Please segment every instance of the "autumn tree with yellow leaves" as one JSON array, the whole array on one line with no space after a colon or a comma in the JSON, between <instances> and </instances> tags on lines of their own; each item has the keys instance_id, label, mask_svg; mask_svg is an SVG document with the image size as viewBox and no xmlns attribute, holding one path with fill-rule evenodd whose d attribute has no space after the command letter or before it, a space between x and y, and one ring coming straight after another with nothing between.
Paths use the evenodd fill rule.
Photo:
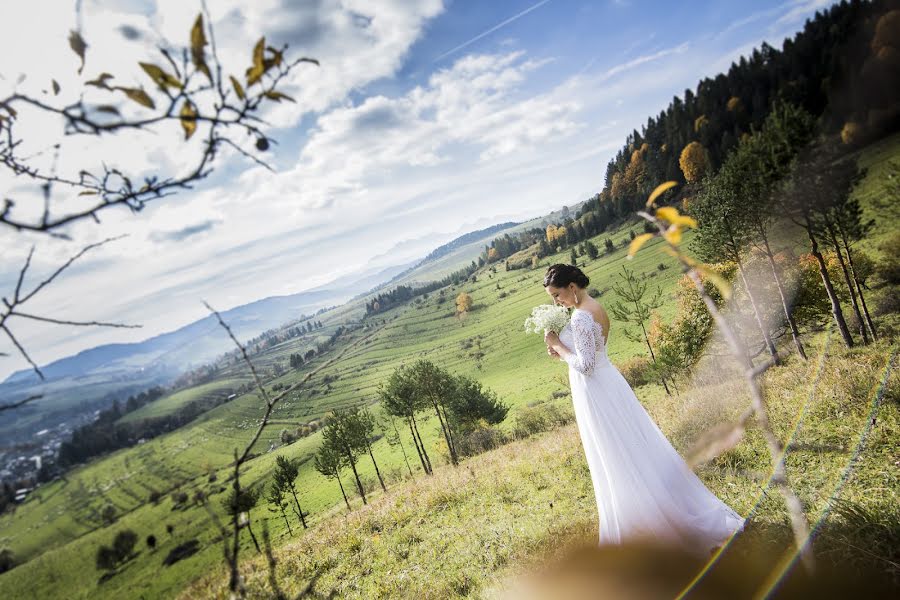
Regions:
<instances>
[{"instance_id":1,"label":"autumn tree with yellow leaves","mask_svg":"<svg viewBox=\"0 0 900 600\"><path fill-rule=\"evenodd\" d=\"M682 150L679 160L679 164L686 181L690 183L698 182L710 167L709 155L703 145L695 141L689 144Z\"/></svg>"},{"instance_id":2,"label":"autumn tree with yellow leaves","mask_svg":"<svg viewBox=\"0 0 900 600\"><path fill-rule=\"evenodd\" d=\"M456 299L457 313L461 314L470 311L473 305L473 301L471 297L468 293L464 292L460 292Z\"/></svg>"}]
</instances>

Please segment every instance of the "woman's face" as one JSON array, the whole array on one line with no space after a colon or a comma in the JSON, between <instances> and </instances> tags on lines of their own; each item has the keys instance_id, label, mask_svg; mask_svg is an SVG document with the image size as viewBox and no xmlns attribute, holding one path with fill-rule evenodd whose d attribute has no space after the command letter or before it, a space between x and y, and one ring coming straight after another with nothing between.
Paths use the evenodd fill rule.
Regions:
<instances>
[{"instance_id":1,"label":"woman's face","mask_svg":"<svg viewBox=\"0 0 900 600\"><path fill-rule=\"evenodd\" d=\"M546 286L545 289L553 300L555 304L568 308L575 306L576 296L575 290L576 286L574 283L570 283L567 287L560 288L552 286Z\"/></svg>"}]
</instances>

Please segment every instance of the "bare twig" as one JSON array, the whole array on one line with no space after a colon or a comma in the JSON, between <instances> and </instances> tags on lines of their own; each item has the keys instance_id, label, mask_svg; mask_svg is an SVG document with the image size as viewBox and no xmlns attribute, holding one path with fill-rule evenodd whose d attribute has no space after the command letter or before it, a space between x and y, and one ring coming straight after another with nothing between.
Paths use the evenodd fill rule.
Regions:
<instances>
[{"instance_id":1,"label":"bare twig","mask_svg":"<svg viewBox=\"0 0 900 600\"><path fill-rule=\"evenodd\" d=\"M4 404L0 404L0 412L17 408L22 406L28 403L39 399L44 396L41 394L35 394L37 395L32 395L22 400L10 403Z\"/></svg>"},{"instance_id":2,"label":"bare twig","mask_svg":"<svg viewBox=\"0 0 900 600\"><path fill-rule=\"evenodd\" d=\"M309 372L300 380L280 391L280 393L270 398L264 387L263 383L244 346L239 342L231 329L217 311L204 301L205 305L217 319L239 350L244 362L248 365L260 394L265 403L265 412L256 431L241 454L235 449L233 490L236 498L240 495L240 466L250 459L252 449L260 437L264 428L270 423L270 416L277 403L291 393L307 383L311 378L343 357L347 352L363 343L381 331L385 326L379 328L349 345L336 355L315 369ZM233 594L244 595L243 584L240 578L238 563L240 523L236 509L232 517L232 547L228 549L227 538L223 536L225 547L225 556L230 568L230 589ZM313 588L311 582L298 598L303 597ZM217 521L220 531L225 530Z\"/></svg>"},{"instance_id":3,"label":"bare twig","mask_svg":"<svg viewBox=\"0 0 900 600\"><path fill-rule=\"evenodd\" d=\"M638 211L639 215L657 227L657 235L662 237L670 252L681 264L683 272L690 278L734 356L742 366L744 378L750 391L752 410L762 431L769 451L773 469L771 480L780 492L786 503L797 547L808 570L814 571L814 560L811 550L805 543L809 536L809 527L800 501L790 486L786 475L784 462L785 452L780 441L771 427L759 378L775 361L776 357L755 368L750 361L747 351L742 342L732 329L705 288L696 262L682 254L677 245L668 233L671 228L666 226L662 220L644 211ZM745 412L741 420L745 422L750 415Z\"/></svg>"},{"instance_id":4,"label":"bare twig","mask_svg":"<svg viewBox=\"0 0 900 600\"><path fill-rule=\"evenodd\" d=\"M1 298L3 307L0 311L0 328L10 340L41 380L45 379L44 374L11 330L9 324L12 318L16 317L54 324L74 326L95 326L115 328L138 328L142 326L98 321L78 321L59 319L23 312L17 309L34 297L42 290L49 285L76 261L89 251L127 236L118 236L95 243L86 246L60 266L48 277L39 283L29 292L23 294L23 286L25 282L25 277L34 253L34 247L32 247L19 273L15 288L11 300L5 297Z\"/></svg>"},{"instance_id":5,"label":"bare twig","mask_svg":"<svg viewBox=\"0 0 900 600\"><path fill-rule=\"evenodd\" d=\"M32 231L58 237L68 237L56 231L68 224L85 219L99 220L98 213L121 204L136 212L141 210L147 202L165 197L207 177L213 171L212 163L221 145L230 146L259 165L270 167L239 147L237 134L251 135L268 147L270 140L260 127L266 123L257 116L264 102L293 101L278 89L285 77L302 63L319 64L316 59L302 57L289 62L283 59L288 46L277 49L269 47L254 56L252 69L259 69L258 77L247 79L246 88L234 79L233 85L223 74L208 8L204 2L198 24L211 43L213 71L205 64L203 43L183 51L183 67L179 67L170 50L161 47L159 51L176 75L158 69L156 77L148 71L164 101L158 104L142 89L111 85L112 76L104 74L85 84L115 94L114 101L119 101L121 93L144 106L146 116L129 119L122 117L114 105L90 106L81 99L67 106L56 106L43 100L17 91L0 100L0 167L6 167L14 176L30 179L40 185L44 195L44 210L39 218L19 218L14 212L15 200L5 197L0 215L0 224L21 231ZM188 138L201 123L209 128L204 150L186 173L176 176L159 173L135 182L116 169L104 166L96 171L81 170L77 176L60 176L55 171L60 152L59 144L53 145L54 159L50 172L45 172L33 162L46 151L23 157L16 152L23 140L16 131L21 106L63 120L63 134L99 136L127 131L143 132L175 120L185 127ZM60 184L66 193L97 198L89 206L56 216L51 211L53 184ZM192 45L197 41L192 34Z\"/></svg>"}]
</instances>

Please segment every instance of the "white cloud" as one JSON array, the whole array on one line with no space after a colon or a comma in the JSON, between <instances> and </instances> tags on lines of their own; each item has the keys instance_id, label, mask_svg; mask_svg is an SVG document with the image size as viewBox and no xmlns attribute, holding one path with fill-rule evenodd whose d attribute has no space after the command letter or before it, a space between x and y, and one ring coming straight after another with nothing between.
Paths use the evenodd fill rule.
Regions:
<instances>
[{"instance_id":1,"label":"white cloud","mask_svg":"<svg viewBox=\"0 0 900 600\"><path fill-rule=\"evenodd\" d=\"M38 278L85 244L113 232L131 236L97 251L79 270L47 290L30 309L37 314L143 323L142 331L68 330L20 323L39 363L101 342L137 340L203 316L202 297L221 310L270 295L297 292L355 271L404 240L449 231L482 218L524 218L585 199L600 189L606 159L620 147L625 136L687 87L721 69L711 59L731 61L742 48L722 48L710 35L618 63L600 58L568 78L559 73L560 59L514 51L461 56L414 87L376 94L365 93L367 84L394 76L439 3L418 3L413 13L406 2L323 2L294 5L274 0L261 4L225 0L212 4L219 47L224 63L244 65L257 35L265 30L276 44L289 41L298 53L321 58L323 67L299 72L288 90L300 103L279 105L267 117L279 125L295 126L307 109L316 109L297 153L277 175L237 158L225 163L218 178L149 207L137 218L124 210L106 212L102 228L89 223L74 229L76 242L68 243L0 230L2 292L6 293L31 240L40 241L34 275ZM124 2L98 12L91 0L85 0L85 27L92 75L103 67L125 74L154 41L184 39L198 7L162 0L144 16L123 15L132 5ZM101 151L128 159L138 170L185 161L177 126L136 147L113 139ZM51 11L47 35L63 48L57 57L42 36L48 72L73 71L76 60L64 41L75 17ZM102 67L94 62L105 56L104 44L122 46L120 24L142 31L140 43ZM9 43L3 35L9 27L0 22L0 57L8 56L6 44L23 44L20 56L35 54L27 31ZM98 157L100 148L88 146L82 151ZM9 64L0 63L0 73L9 74Z\"/></svg>"}]
</instances>

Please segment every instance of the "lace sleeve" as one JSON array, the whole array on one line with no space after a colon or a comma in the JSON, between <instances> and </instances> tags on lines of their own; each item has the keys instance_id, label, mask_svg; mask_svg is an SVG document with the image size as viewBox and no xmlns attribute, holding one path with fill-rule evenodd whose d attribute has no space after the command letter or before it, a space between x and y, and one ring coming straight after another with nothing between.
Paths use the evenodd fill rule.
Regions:
<instances>
[{"instance_id":1,"label":"lace sleeve","mask_svg":"<svg viewBox=\"0 0 900 600\"><path fill-rule=\"evenodd\" d=\"M570 354L565 357L566 361L579 372L585 375L590 375L594 368L596 356L596 345L593 319L589 313L576 311L572 316L570 323L575 347Z\"/></svg>"}]
</instances>

